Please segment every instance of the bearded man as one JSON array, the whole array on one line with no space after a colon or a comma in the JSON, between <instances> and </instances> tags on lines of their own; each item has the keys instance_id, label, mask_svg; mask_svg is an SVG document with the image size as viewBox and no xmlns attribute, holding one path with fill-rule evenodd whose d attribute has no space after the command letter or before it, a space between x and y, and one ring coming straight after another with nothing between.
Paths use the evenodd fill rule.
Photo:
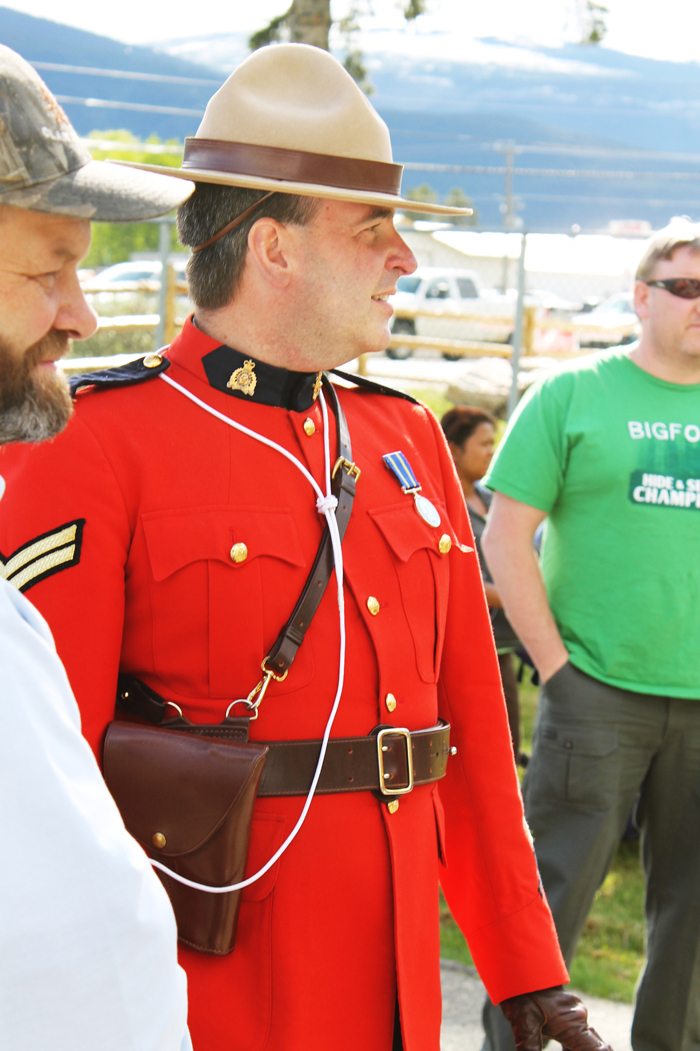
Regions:
<instances>
[{"instance_id":1,"label":"bearded man","mask_svg":"<svg viewBox=\"0 0 700 1051\"><path fill-rule=\"evenodd\" d=\"M579 1002L559 987L567 978L523 821L494 646L468 519L448 448L433 414L411 398L364 381L332 383L326 370L387 346L396 280L417 264L393 225L394 210L405 205L387 129L351 78L328 53L301 44L259 50L241 65L211 101L177 175L196 181L196 194L179 212L180 239L194 252L188 271L195 312L169 349L125 370L78 380L76 417L51 448L8 457L7 474L37 496L16 499L3 542L10 550L69 521L85 521L81 557L31 589L54 628L83 712L85 732L98 754L122 673L120 700L156 723L179 708L177 723L215 724L234 711L253 742L267 742L234 947L202 953L181 930L195 1048L234 1051L391 1051L438 1051L440 1026L438 879L494 1000L502 1003L524 1047L541 1047L543 1031L577 1051L602 1047ZM177 899L177 850L160 830L145 842ZM321 516L332 539L348 527L341 551L334 545L336 585L323 593L332 568ZM419 204L426 213L451 209Z\"/></svg>"},{"instance_id":2,"label":"bearded man","mask_svg":"<svg viewBox=\"0 0 700 1051\"><path fill-rule=\"evenodd\" d=\"M0 562L1 573L17 586L0 579L0 832L2 839L0 890L0 1044L17 1051L175 1051L191 1047L186 1025L186 978L177 964L174 916L143 852L126 831L80 728L80 715L46 621L20 592L28 572L44 578L78 558L80 523L70 522L53 538L37 538ZM92 160L50 93L31 67L12 51L0 46L0 442L36 443L55 436L66 424L73 410L67 383L55 363L69 351L71 340L89 337L97 322L80 289L76 268L90 247L90 219L138 219L165 213L187 195L189 188L156 176L134 179ZM8 502L19 496L20 483L9 483ZM0 518L13 514L3 503Z\"/></svg>"}]
</instances>

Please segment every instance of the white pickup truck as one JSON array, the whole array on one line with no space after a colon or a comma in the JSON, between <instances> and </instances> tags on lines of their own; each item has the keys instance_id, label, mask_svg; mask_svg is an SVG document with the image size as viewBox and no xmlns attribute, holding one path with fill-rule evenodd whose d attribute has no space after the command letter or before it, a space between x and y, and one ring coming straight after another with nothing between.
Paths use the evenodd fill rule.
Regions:
<instances>
[{"instance_id":1,"label":"white pickup truck","mask_svg":"<svg viewBox=\"0 0 700 1051\"><path fill-rule=\"evenodd\" d=\"M515 295L505 295L495 290L484 289L478 274L473 270L450 268L419 267L413 274L399 278L397 292L391 299L395 312L391 329L394 335L404 334L462 340L472 340L507 343L511 340L514 326L516 303ZM404 345L398 345L385 351L390 358L400 359L411 357L412 347ZM443 356L451 359L460 357L443 350ZM470 315L468 321L453 315Z\"/></svg>"}]
</instances>

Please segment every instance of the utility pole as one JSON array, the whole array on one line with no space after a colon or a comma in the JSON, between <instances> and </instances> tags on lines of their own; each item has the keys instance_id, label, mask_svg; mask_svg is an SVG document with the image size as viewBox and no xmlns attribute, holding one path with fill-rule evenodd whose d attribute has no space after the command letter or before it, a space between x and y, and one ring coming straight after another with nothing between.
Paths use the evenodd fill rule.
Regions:
<instances>
[{"instance_id":1,"label":"utility pole","mask_svg":"<svg viewBox=\"0 0 700 1051\"><path fill-rule=\"evenodd\" d=\"M524 302L526 279L525 259L526 249L526 233L522 232L520 254L518 264L518 279L515 324L513 336L513 345L511 359L512 375L511 386L507 406L507 420L510 418L517 405L519 397L518 381L519 373L519 365L523 340L524 326Z\"/></svg>"},{"instance_id":2,"label":"utility pole","mask_svg":"<svg viewBox=\"0 0 700 1051\"><path fill-rule=\"evenodd\" d=\"M516 204L513 192L514 167L516 144L511 140L502 144L496 144L495 148L504 153L506 171L505 172L504 200L501 206L503 217L503 226L506 231L514 230L517 226L516 217ZM504 295L508 290L509 259L506 251L503 258L502 289Z\"/></svg>"},{"instance_id":3,"label":"utility pole","mask_svg":"<svg viewBox=\"0 0 700 1051\"><path fill-rule=\"evenodd\" d=\"M513 192L514 163L515 157L515 144L512 140L504 144L503 149L505 157L505 186L503 210L504 217L503 224L507 230L511 230L515 228L515 220L516 216Z\"/></svg>"}]
</instances>

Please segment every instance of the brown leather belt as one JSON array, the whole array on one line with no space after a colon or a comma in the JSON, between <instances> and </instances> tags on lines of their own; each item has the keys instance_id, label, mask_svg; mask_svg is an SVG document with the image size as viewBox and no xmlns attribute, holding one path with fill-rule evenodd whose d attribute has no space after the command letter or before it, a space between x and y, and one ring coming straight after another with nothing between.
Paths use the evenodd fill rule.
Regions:
<instances>
[{"instance_id":1,"label":"brown leather belt","mask_svg":"<svg viewBox=\"0 0 700 1051\"><path fill-rule=\"evenodd\" d=\"M449 743L450 726L441 724L429 729L411 732L393 727L385 727L375 734L364 738L330 739L316 793L324 794L371 790L388 797L406 794L415 786L429 784L444 777L450 752ZM258 796L281 796L306 795L309 791L320 753L321 740L302 741L266 742L269 749L259 784Z\"/></svg>"},{"instance_id":2,"label":"brown leather belt","mask_svg":"<svg viewBox=\"0 0 700 1051\"><path fill-rule=\"evenodd\" d=\"M365 737L330 739L316 792L322 794L372 790L386 798L407 794L413 787L431 783L445 777L449 752L450 725L441 721L437 726L417 731L383 725ZM168 719L167 713L176 708L143 683L131 676L120 675L117 706L130 715L167 729L175 729L199 736L247 743L250 723L248 718L227 717L220 723L213 725L192 723L180 714ZM258 788L257 796L283 796L306 795L311 786L322 744L320 740L261 742L269 748Z\"/></svg>"}]
</instances>

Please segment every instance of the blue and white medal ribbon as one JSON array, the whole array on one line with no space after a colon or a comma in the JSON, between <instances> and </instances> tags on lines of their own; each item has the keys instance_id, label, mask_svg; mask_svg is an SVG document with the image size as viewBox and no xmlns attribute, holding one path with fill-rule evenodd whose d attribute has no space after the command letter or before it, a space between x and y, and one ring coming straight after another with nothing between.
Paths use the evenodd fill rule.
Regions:
<instances>
[{"instance_id":1,"label":"blue and white medal ribbon","mask_svg":"<svg viewBox=\"0 0 700 1051\"><path fill-rule=\"evenodd\" d=\"M397 479L403 492L414 497L415 507L421 518L432 527L437 528L442 522L437 508L426 498L420 495L421 487L409 462L402 450L383 455L382 459L386 467L391 470Z\"/></svg>"}]
</instances>

